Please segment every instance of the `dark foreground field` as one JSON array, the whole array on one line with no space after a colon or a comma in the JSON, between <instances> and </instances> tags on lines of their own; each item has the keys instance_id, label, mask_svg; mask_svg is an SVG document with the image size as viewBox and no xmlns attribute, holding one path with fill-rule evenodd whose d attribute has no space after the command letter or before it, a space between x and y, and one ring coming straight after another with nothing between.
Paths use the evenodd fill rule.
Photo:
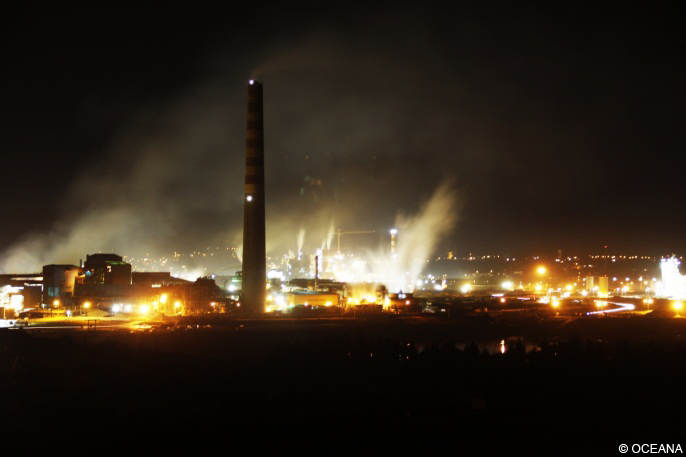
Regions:
<instances>
[{"instance_id":1,"label":"dark foreground field","mask_svg":"<svg viewBox=\"0 0 686 457\"><path fill-rule=\"evenodd\" d=\"M194 328L150 333L10 330L0 331L0 433L3 449L19 448L29 455L42 451L87 455L112 452L128 455L229 455L239 452L366 455L501 455L505 452L526 455L617 455L621 443L685 443L686 324L682 320L638 318L535 322L478 320L453 322L422 319L371 321L231 321L197 329L198 321L191 322ZM505 355L493 350L498 340L508 338Z\"/></svg>"}]
</instances>

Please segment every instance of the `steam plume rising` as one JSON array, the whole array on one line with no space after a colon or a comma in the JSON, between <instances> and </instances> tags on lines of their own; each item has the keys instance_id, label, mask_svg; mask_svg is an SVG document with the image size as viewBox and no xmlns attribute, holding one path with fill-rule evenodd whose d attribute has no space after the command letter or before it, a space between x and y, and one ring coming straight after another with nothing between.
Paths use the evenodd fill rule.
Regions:
<instances>
[{"instance_id":1,"label":"steam plume rising","mask_svg":"<svg viewBox=\"0 0 686 457\"><path fill-rule=\"evenodd\" d=\"M325 242L325 246L326 250L330 250L335 231L334 221L332 219L331 221Z\"/></svg>"},{"instance_id":2,"label":"steam plume rising","mask_svg":"<svg viewBox=\"0 0 686 457\"><path fill-rule=\"evenodd\" d=\"M304 227L300 227L297 237L297 253L298 257L301 253L303 248L305 237L305 231Z\"/></svg>"},{"instance_id":3,"label":"steam plume rising","mask_svg":"<svg viewBox=\"0 0 686 457\"><path fill-rule=\"evenodd\" d=\"M226 59L224 55L197 83L170 94L168 100L133 107L129 117L112 132L109 146L88 153L98 158L89 168L82 164L79 176L61 196L58 221L45 221L43 233L26 234L0 256L0 270L8 272L37 271L47 263L75 263L87 253L112 251L128 257L158 257L210 246L236 246L240 255L245 114L243 76L228 85L226 75L239 73L260 63L252 60L257 54L262 64L260 74L268 81L270 103L265 123L274 153L265 170L266 185L272 190L266 211L267 255L278 255L293 247L293 239L300 229L298 251L307 251L324 240L330 249L335 228L358 230L390 226L397 208L417 204L416 197L443 177L445 169L461 169L454 161L416 173L426 160L418 154L429 137L433 151L451 150L450 158L469 160L473 169L479 169L478 160L489 155L455 143L456 130L465 139L467 125L458 121L443 129L450 107L460 106L466 120L474 118L453 90L429 71L404 72L407 55L395 55L397 40L373 26L359 37L359 43L376 43L362 54L347 33L308 34L290 43L251 54L250 58ZM102 105L102 112L87 112L88 116L105 118L110 107ZM392 188L390 181L412 181L415 185ZM450 101L437 111L434 100ZM236 265L236 259L226 259L220 266ZM400 75L391 81L384 77L390 72ZM359 236L354 243L369 241Z\"/></svg>"},{"instance_id":4,"label":"steam plume rising","mask_svg":"<svg viewBox=\"0 0 686 457\"><path fill-rule=\"evenodd\" d=\"M414 216L399 214L396 219L396 226L398 230L398 238L395 256L391 256L389 251L382 249L371 255L372 264L375 277L383 278L390 291L412 291L417 280L428 258L433 255L438 244L453 228L457 220L457 202L450 184L444 183L436 189L431 197Z\"/></svg>"}]
</instances>

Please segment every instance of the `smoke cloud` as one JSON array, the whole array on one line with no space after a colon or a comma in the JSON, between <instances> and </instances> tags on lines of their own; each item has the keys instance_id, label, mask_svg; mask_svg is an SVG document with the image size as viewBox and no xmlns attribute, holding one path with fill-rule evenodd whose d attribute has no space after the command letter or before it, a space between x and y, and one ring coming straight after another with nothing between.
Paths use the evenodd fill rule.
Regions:
<instances>
[{"instance_id":1,"label":"smoke cloud","mask_svg":"<svg viewBox=\"0 0 686 457\"><path fill-rule=\"evenodd\" d=\"M415 215L399 214L396 220L396 227L398 231L395 253L391 253L389 249L381 249L370 254L370 260L374 277L379 279L392 292L405 291L412 292L427 261L435 252L439 242L449 234L456 224L458 217L458 201L450 183L444 183L436 189L432 196Z\"/></svg>"},{"instance_id":2,"label":"smoke cloud","mask_svg":"<svg viewBox=\"0 0 686 457\"><path fill-rule=\"evenodd\" d=\"M203 261L208 268L223 272L240 265L245 135L245 86L251 66L265 85L265 153L267 208L267 252L276 266L296 241L298 250L310 252L323 245L330 249L336 230L374 230L384 234L394 223L400 228L398 255L408 260L431 252L454 225L444 186L416 218L394 218L398 210L414 211L435 184L461 168L457 163L469 159L475 168L489 158L480 148L478 161L472 154L451 154L457 146L453 138L471 127L455 120L470 118L467 114L454 116L461 91L431 73L437 55L414 55L428 65L407 67L407 53L394 51L399 40L408 40L391 27L374 24L361 28L353 39L346 31L315 32L295 39L287 46L266 44L263 50L241 59L219 58L206 68L205 75L192 86L179 89L169 101L139 107L137 115L120 127L105 150L92 152L100 158L70 185L60 200L60 218L41 233L28 234L0 255L0 270L7 272L36 271L48 263L76 263L88 253L115 252L128 258L167 257L174 253L221 246L223 254ZM439 166L427 152L460 158ZM197 259L188 261L187 270L200 265ZM413 277L418 267L408 267ZM397 268L408 268L404 259ZM370 239L355 238L364 245ZM453 113L448 124L446 110Z\"/></svg>"}]
</instances>

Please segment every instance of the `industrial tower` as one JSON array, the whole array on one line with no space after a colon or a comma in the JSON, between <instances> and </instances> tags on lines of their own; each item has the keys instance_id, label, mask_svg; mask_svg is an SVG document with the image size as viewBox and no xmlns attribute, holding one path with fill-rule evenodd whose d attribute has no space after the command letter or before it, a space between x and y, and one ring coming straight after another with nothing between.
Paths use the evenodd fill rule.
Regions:
<instances>
[{"instance_id":1,"label":"industrial tower","mask_svg":"<svg viewBox=\"0 0 686 457\"><path fill-rule=\"evenodd\" d=\"M265 208L264 163L263 115L263 92L262 83L250 79L248 86L247 111L246 165L245 180L243 247L242 282L242 306L245 313L254 315L264 313L266 302L266 263L265 240Z\"/></svg>"}]
</instances>

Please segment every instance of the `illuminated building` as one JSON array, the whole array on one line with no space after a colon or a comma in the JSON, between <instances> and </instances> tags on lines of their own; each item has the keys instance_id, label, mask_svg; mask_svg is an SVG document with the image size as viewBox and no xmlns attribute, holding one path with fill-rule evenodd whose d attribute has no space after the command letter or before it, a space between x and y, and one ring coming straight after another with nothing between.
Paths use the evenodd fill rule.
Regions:
<instances>
[{"instance_id":1,"label":"illuminated building","mask_svg":"<svg viewBox=\"0 0 686 457\"><path fill-rule=\"evenodd\" d=\"M42 289L43 279L40 273L32 274L6 274L0 275L0 318L6 318L15 317L24 310L30 308L37 308L41 306L42 300Z\"/></svg>"},{"instance_id":2,"label":"illuminated building","mask_svg":"<svg viewBox=\"0 0 686 457\"><path fill-rule=\"evenodd\" d=\"M265 204L264 169L263 112L263 91L261 82L250 80L248 87L246 149L246 165L244 195L244 220L243 243L242 282L242 296L243 310L249 314L259 314L265 312L266 298L266 263L265 240Z\"/></svg>"},{"instance_id":3,"label":"illuminated building","mask_svg":"<svg viewBox=\"0 0 686 457\"><path fill-rule=\"evenodd\" d=\"M131 294L132 288L132 282L131 265L122 261L122 257L115 254L94 254L87 256L82 272L77 278L74 290L74 297L83 300L88 300L96 302L100 299L106 298L109 300L123 299Z\"/></svg>"},{"instance_id":4,"label":"illuminated building","mask_svg":"<svg viewBox=\"0 0 686 457\"><path fill-rule=\"evenodd\" d=\"M211 303L226 303L228 299L211 278L198 278L195 282L174 277L168 272L131 272L131 265L122 261L122 257L115 254L95 254L87 256L82 273L76 279L73 303L84 311L87 307L92 313L96 308L115 314L135 314L152 315L157 314L174 315L213 312Z\"/></svg>"},{"instance_id":5,"label":"illuminated building","mask_svg":"<svg viewBox=\"0 0 686 457\"><path fill-rule=\"evenodd\" d=\"M46 306L50 306L55 300L59 300L62 306L71 306L72 300L76 280L82 271L78 266L72 265L58 265L52 264L43 266L42 274L43 278L42 305Z\"/></svg>"},{"instance_id":6,"label":"illuminated building","mask_svg":"<svg viewBox=\"0 0 686 457\"><path fill-rule=\"evenodd\" d=\"M661 297L678 299L682 299L686 298L686 276L681 275L679 271L680 261L675 257L663 259L660 262L660 267L662 279L659 294Z\"/></svg>"},{"instance_id":7,"label":"illuminated building","mask_svg":"<svg viewBox=\"0 0 686 457\"><path fill-rule=\"evenodd\" d=\"M121 256L114 254L98 254L87 255L83 268L85 277L84 283L95 284L129 285L132 283L131 278L131 265L123 261Z\"/></svg>"},{"instance_id":8,"label":"illuminated building","mask_svg":"<svg viewBox=\"0 0 686 457\"><path fill-rule=\"evenodd\" d=\"M607 276L601 276L597 277L589 276L586 278L585 289L597 296L604 297L608 296L609 285Z\"/></svg>"},{"instance_id":9,"label":"illuminated building","mask_svg":"<svg viewBox=\"0 0 686 457\"><path fill-rule=\"evenodd\" d=\"M398 293L393 293L389 294L390 309L397 312L415 312L420 310L418 302L414 297L413 293L406 293L400 292Z\"/></svg>"},{"instance_id":10,"label":"illuminated building","mask_svg":"<svg viewBox=\"0 0 686 457\"><path fill-rule=\"evenodd\" d=\"M300 305L314 307L320 307L339 306L339 295L335 293L320 292L312 291L293 291L285 294L285 297L287 306L291 307Z\"/></svg>"}]
</instances>

